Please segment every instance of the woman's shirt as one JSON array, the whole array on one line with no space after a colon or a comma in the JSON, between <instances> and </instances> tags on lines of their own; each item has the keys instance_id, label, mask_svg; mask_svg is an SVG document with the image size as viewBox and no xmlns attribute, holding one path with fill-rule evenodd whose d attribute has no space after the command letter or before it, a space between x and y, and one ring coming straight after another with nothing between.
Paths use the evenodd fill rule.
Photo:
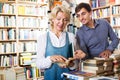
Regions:
<instances>
[{"instance_id":1,"label":"woman's shirt","mask_svg":"<svg viewBox=\"0 0 120 80\"><path fill-rule=\"evenodd\" d=\"M39 38L37 40L37 59L36 64L38 68L42 69L49 68L51 66L52 62L50 59L50 56L49 56L45 58L46 43L47 41L47 32L40 34ZM59 38L53 33L54 32L49 31L49 35L53 46L56 47L63 47L66 43L65 44L66 40L66 32L62 32ZM74 45L75 46L76 46L76 42L75 35L73 33L69 33L68 31L69 40L71 44L72 42Z\"/></svg>"}]
</instances>

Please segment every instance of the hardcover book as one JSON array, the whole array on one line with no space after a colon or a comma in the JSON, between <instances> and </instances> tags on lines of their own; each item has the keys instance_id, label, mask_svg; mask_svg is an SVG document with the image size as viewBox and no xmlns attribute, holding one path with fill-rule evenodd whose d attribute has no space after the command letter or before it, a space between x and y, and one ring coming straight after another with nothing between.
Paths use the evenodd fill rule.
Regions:
<instances>
[{"instance_id":1,"label":"hardcover book","mask_svg":"<svg viewBox=\"0 0 120 80\"><path fill-rule=\"evenodd\" d=\"M64 80L68 79L69 80L89 80L89 78L97 76L95 74L87 72L79 71L72 71L68 73L64 73L60 76L63 76L61 77L66 79Z\"/></svg>"}]
</instances>

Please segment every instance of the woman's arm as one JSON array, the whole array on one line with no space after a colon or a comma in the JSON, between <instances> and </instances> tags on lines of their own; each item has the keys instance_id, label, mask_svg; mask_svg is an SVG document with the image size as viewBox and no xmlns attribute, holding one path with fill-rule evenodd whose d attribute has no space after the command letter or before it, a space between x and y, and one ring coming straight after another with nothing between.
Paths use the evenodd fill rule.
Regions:
<instances>
[{"instance_id":1,"label":"woman's arm","mask_svg":"<svg viewBox=\"0 0 120 80\"><path fill-rule=\"evenodd\" d=\"M52 62L53 61L51 61L49 56L45 58L45 54L46 46L47 36L46 38L47 34L48 33L44 33L40 34L39 38L37 40L37 53L36 66L41 69L49 68L51 66Z\"/></svg>"}]
</instances>

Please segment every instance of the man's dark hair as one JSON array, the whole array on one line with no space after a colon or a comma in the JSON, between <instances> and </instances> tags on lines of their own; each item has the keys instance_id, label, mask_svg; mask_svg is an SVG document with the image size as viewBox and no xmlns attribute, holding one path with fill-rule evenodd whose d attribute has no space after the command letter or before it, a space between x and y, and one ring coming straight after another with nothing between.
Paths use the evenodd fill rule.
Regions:
<instances>
[{"instance_id":1,"label":"man's dark hair","mask_svg":"<svg viewBox=\"0 0 120 80\"><path fill-rule=\"evenodd\" d=\"M82 8L84 8L89 12L92 10L90 5L87 3L81 3L77 5L75 9L75 13L79 12Z\"/></svg>"}]
</instances>

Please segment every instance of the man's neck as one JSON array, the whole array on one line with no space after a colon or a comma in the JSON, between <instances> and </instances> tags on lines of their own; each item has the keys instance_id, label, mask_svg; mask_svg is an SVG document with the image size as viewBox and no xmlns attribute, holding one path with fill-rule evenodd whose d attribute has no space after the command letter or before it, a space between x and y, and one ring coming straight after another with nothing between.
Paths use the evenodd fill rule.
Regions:
<instances>
[{"instance_id":1,"label":"man's neck","mask_svg":"<svg viewBox=\"0 0 120 80\"><path fill-rule=\"evenodd\" d=\"M86 25L90 28L95 28L94 24L94 20L93 19Z\"/></svg>"}]
</instances>

